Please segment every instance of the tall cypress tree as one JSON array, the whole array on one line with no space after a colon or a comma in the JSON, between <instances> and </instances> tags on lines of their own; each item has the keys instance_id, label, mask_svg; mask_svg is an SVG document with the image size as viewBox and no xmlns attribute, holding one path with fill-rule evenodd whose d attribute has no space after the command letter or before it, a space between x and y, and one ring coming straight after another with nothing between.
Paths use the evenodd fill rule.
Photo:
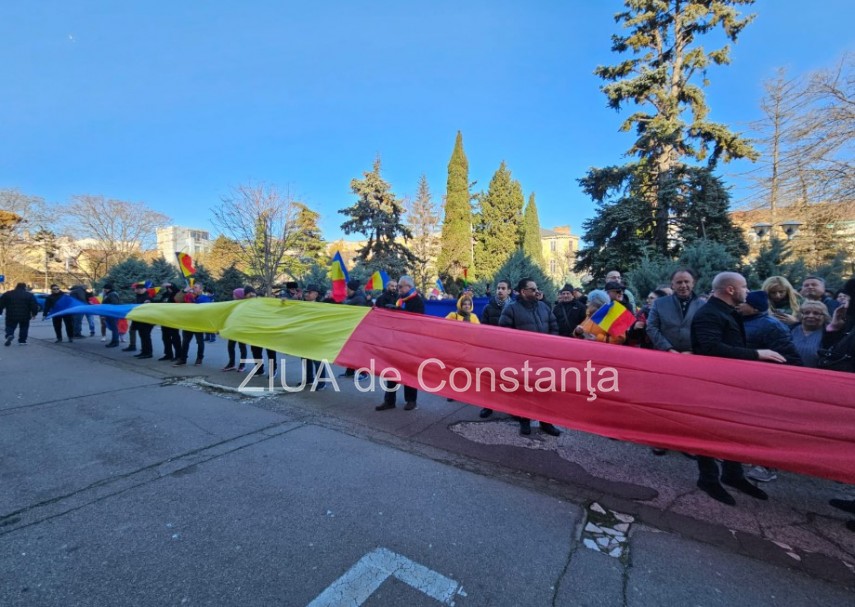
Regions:
<instances>
[{"instance_id":1,"label":"tall cypress tree","mask_svg":"<svg viewBox=\"0 0 855 607\"><path fill-rule=\"evenodd\" d=\"M518 246L523 204L522 194L518 182L512 180L511 174L503 160L491 179L487 193L480 197L479 211L475 232L475 263L481 277L493 277L498 269L510 256Z\"/></svg>"},{"instance_id":2,"label":"tall cypress tree","mask_svg":"<svg viewBox=\"0 0 855 607\"><path fill-rule=\"evenodd\" d=\"M535 194L531 192L524 214L523 224L524 228L523 244L522 249L525 255L540 266L543 267L544 263L539 219L535 199Z\"/></svg>"},{"instance_id":3,"label":"tall cypress tree","mask_svg":"<svg viewBox=\"0 0 855 607\"><path fill-rule=\"evenodd\" d=\"M613 35L612 51L632 55L616 65L598 67L594 72L608 83L602 87L611 108L619 110L627 104L637 109L621 124L621 131L634 131L638 136L628 152L639 160L620 166L593 169L579 182L599 205L598 213L611 224L611 229L604 228L600 217L586 224L585 241L590 244L577 255L576 270L589 270L599 277L597 257L604 253L626 259L647 248L652 255L671 257L678 255L683 242L675 239L671 227L684 205L688 181L687 162L706 162L702 168L712 171L720 160L757 157L757 153L746 140L723 125L708 120L709 109L701 86L693 82L700 77L705 85L707 68L712 64L721 65L729 63L729 46L709 51L698 44L696 38L720 28L726 38L734 42L753 17L742 18L737 6L753 4L753 0L625 0L627 9L614 17L629 31L624 35ZM627 242L632 250L613 251ZM627 209L614 208L628 201Z\"/></svg>"},{"instance_id":4,"label":"tall cypress tree","mask_svg":"<svg viewBox=\"0 0 855 607\"><path fill-rule=\"evenodd\" d=\"M462 277L464 268L468 268L468 276L471 281L476 275L473 256L472 233L472 213L469 188L468 163L463 147L462 134L458 131L453 152L448 165L448 175L441 248L437 261L437 269L440 274L456 279Z\"/></svg>"}]
</instances>

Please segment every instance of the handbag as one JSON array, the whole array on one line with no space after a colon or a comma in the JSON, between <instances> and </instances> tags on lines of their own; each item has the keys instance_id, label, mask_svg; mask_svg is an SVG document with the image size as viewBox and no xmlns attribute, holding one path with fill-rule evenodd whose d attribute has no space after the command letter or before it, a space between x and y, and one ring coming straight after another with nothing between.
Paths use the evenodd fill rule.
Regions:
<instances>
[{"instance_id":1,"label":"handbag","mask_svg":"<svg viewBox=\"0 0 855 607\"><path fill-rule=\"evenodd\" d=\"M852 328L830 348L822 348L818 350L818 368L828 370L850 372L855 372L855 334L855 328Z\"/></svg>"}]
</instances>

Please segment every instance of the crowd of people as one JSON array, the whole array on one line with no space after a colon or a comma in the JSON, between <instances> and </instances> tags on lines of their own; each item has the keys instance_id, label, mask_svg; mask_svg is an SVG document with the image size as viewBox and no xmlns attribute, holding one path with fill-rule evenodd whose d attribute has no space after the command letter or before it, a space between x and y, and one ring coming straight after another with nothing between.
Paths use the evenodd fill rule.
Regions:
<instances>
[{"instance_id":1,"label":"crowd of people","mask_svg":"<svg viewBox=\"0 0 855 607\"><path fill-rule=\"evenodd\" d=\"M855 372L855 305L849 305L855 294L855 278L848 280L836 294L827 293L822 277L807 276L798 291L784 276L766 277L759 289L749 290L745 277L733 271L716 274L709 293L696 293L697 276L691 268L682 268L672 273L670 281L649 292L640 306L636 295L624 285L620 271L608 272L603 288L584 292L570 284L563 285L553 306L547 303L535 280L525 277L514 286L507 280L496 281L495 292L477 316L472 291L463 291L449 320L602 342L619 346L647 348L675 354L710 356ZM732 506L737 502L725 486L756 499L767 500L767 494L754 482L767 483L777 478L774 470L754 465L746 473L744 463L690 455L698 464L697 486L713 499ZM424 315L425 302L412 277L406 275L390 281L375 299L368 297L357 280L347 281L344 305L376 307ZM6 315L6 346L10 346L17 330L19 344L27 344L29 321L39 314L39 305L23 283L0 297L0 312ZM217 338L213 335L161 326L163 354L159 359L183 367L191 358L191 346L195 342L194 365L202 365L206 345ZM214 300L199 284L182 289L167 281L155 296L143 281L132 285L136 303L201 304ZM277 374L277 353L257 346L229 340L224 372L248 370L246 360L265 360L270 377ZM635 316L633 324L618 334L600 326L594 319L596 312L615 301ZM134 320L130 325L128 352L140 348L137 359L153 358L152 325ZM90 336L96 335L92 315L79 314L52 319L57 341L61 342L63 329L69 342L82 337L83 318L88 316ZM316 302L333 302L318 286L288 282L278 295L283 298ZM100 299L77 285L66 293L82 303L119 304L119 299L112 283L105 284ZM325 386L321 361L306 361L307 384L314 391ZM102 316L102 340L110 333L108 348L119 346L122 332L116 319ZM387 381L383 402L375 407L378 412L396 409L397 385ZM41 312L46 318L65 292L54 284ZM417 409L418 389L403 385L404 411ZM232 291L235 301L259 296L256 290L250 285ZM855 500L831 500L832 505L855 515ZM539 429L550 436L560 436L560 430L550 423L539 421ZM521 435L531 434L531 419L516 417ZM488 419L494 411L483 407L478 416ZM341 375L352 377L356 372L350 368ZM652 449L655 455L665 454L665 449ZM855 532L855 520L846 525Z\"/></svg>"}]
</instances>

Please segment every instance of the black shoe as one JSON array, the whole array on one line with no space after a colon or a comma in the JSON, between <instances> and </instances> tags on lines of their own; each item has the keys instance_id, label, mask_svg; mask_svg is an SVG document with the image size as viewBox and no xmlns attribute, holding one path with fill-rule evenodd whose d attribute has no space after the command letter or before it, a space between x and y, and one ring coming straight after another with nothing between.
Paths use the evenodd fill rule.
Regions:
<instances>
[{"instance_id":1,"label":"black shoe","mask_svg":"<svg viewBox=\"0 0 855 607\"><path fill-rule=\"evenodd\" d=\"M123 348L122 351L127 352L129 352L136 351L136 350L135 346L130 346Z\"/></svg>"},{"instance_id":2,"label":"black shoe","mask_svg":"<svg viewBox=\"0 0 855 607\"><path fill-rule=\"evenodd\" d=\"M197 366L203 365L202 364L202 358L197 358L194 364Z\"/></svg>"},{"instance_id":3,"label":"black shoe","mask_svg":"<svg viewBox=\"0 0 855 607\"><path fill-rule=\"evenodd\" d=\"M766 492L760 489L747 480L745 477L735 479L730 479L722 478L722 483L729 486L758 500L767 500L768 496Z\"/></svg>"},{"instance_id":4,"label":"black shoe","mask_svg":"<svg viewBox=\"0 0 855 607\"><path fill-rule=\"evenodd\" d=\"M414 401L408 401L410 402L406 402L405 406L402 408L406 411L408 411L415 410L417 407L417 403Z\"/></svg>"},{"instance_id":5,"label":"black shoe","mask_svg":"<svg viewBox=\"0 0 855 607\"><path fill-rule=\"evenodd\" d=\"M488 408L482 408L479 413L479 417L483 419L487 418L491 416L493 412L493 410Z\"/></svg>"},{"instance_id":6,"label":"black shoe","mask_svg":"<svg viewBox=\"0 0 855 607\"><path fill-rule=\"evenodd\" d=\"M186 360L179 359L172 365L175 366L183 366L187 364L186 361Z\"/></svg>"},{"instance_id":7,"label":"black shoe","mask_svg":"<svg viewBox=\"0 0 855 607\"><path fill-rule=\"evenodd\" d=\"M110 343L105 346L105 347L110 348L114 348L119 346L119 343Z\"/></svg>"},{"instance_id":8,"label":"black shoe","mask_svg":"<svg viewBox=\"0 0 855 607\"><path fill-rule=\"evenodd\" d=\"M384 403L375 407L375 411L383 411L392 409L396 408L396 404L390 404Z\"/></svg>"},{"instance_id":9,"label":"black shoe","mask_svg":"<svg viewBox=\"0 0 855 607\"><path fill-rule=\"evenodd\" d=\"M651 452L656 456L662 456L666 455L668 451L667 449L659 448L651 448Z\"/></svg>"},{"instance_id":10,"label":"black shoe","mask_svg":"<svg viewBox=\"0 0 855 607\"><path fill-rule=\"evenodd\" d=\"M520 429L519 431L520 435L530 435L531 431L530 420L520 420Z\"/></svg>"},{"instance_id":11,"label":"black shoe","mask_svg":"<svg viewBox=\"0 0 855 607\"><path fill-rule=\"evenodd\" d=\"M173 357L164 355L156 360L160 361L173 361L174 359Z\"/></svg>"},{"instance_id":12,"label":"black shoe","mask_svg":"<svg viewBox=\"0 0 855 607\"><path fill-rule=\"evenodd\" d=\"M848 513L855 514L855 500L831 499L828 504L833 507Z\"/></svg>"},{"instance_id":13,"label":"black shoe","mask_svg":"<svg viewBox=\"0 0 855 607\"><path fill-rule=\"evenodd\" d=\"M544 422L540 422L540 427L541 431L551 436L557 437L561 435L561 431L557 429L554 425Z\"/></svg>"},{"instance_id":14,"label":"black shoe","mask_svg":"<svg viewBox=\"0 0 855 607\"><path fill-rule=\"evenodd\" d=\"M135 357L139 359L148 359L152 358L152 355L150 354L139 354L135 356Z\"/></svg>"},{"instance_id":15,"label":"black shoe","mask_svg":"<svg viewBox=\"0 0 855 607\"><path fill-rule=\"evenodd\" d=\"M697 487L706 493L715 500L730 506L734 506L736 503L735 499L727 492L721 484L717 483L705 483L699 480L697 483Z\"/></svg>"},{"instance_id":16,"label":"black shoe","mask_svg":"<svg viewBox=\"0 0 855 607\"><path fill-rule=\"evenodd\" d=\"M10 346L13 340L13 337L7 337L4 343L5 346Z\"/></svg>"}]
</instances>

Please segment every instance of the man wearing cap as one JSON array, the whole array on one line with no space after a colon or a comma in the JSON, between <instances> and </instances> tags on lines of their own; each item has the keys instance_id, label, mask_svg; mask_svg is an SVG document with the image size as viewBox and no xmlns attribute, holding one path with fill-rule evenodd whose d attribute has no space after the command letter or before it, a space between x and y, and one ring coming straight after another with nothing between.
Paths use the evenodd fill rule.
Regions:
<instances>
[{"instance_id":1,"label":"man wearing cap","mask_svg":"<svg viewBox=\"0 0 855 607\"><path fill-rule=\"evenodd\" d=\"M561 288L558 294L558 300L554 306L553 311L558 323L558 334L567 337L572 337L576 327L583 322L586 316L586 307L576 300L573 293L574 289L572 285L568 283Z\"/></svg>"},{"instance_id":2,"label":"man wearing cap","mask_svg":"<svg viewBox=\"0 0 855 607\"><path fill-rule=\"evenodd\" d=\"M735 308L746 300L748 290L745 278L737 272L722 272L715 276L712 285L713 292L711 297L695 314L691 327L692 351L698 355L747 360L760 360L781 363L787 362L785 358L774 350L747 348L743 320ZM768 499L767 494L746 479L741 462L724 460L720 471L716 458L698 455L696 459L699 471L697 486L714 499L728 505L735 505L735 499L723 488L722 483L750 496L762 500Z\"/></svg>"},{"instance_id":3,"label":"man wearing cap","mask_svg":"<svg viewBox=\"0 0 855 607\"><path fill-rule=\"evenodd\" d=\"M606 278L606 285L604 288L605 291L609 291L609 283L618 283L622 291L619 301L631 312L635 315L636 309L636 302L634 294L624 286L623 280L620 272L616 270L612 270L607 273Z\"/></svg>"}]
</instances>

